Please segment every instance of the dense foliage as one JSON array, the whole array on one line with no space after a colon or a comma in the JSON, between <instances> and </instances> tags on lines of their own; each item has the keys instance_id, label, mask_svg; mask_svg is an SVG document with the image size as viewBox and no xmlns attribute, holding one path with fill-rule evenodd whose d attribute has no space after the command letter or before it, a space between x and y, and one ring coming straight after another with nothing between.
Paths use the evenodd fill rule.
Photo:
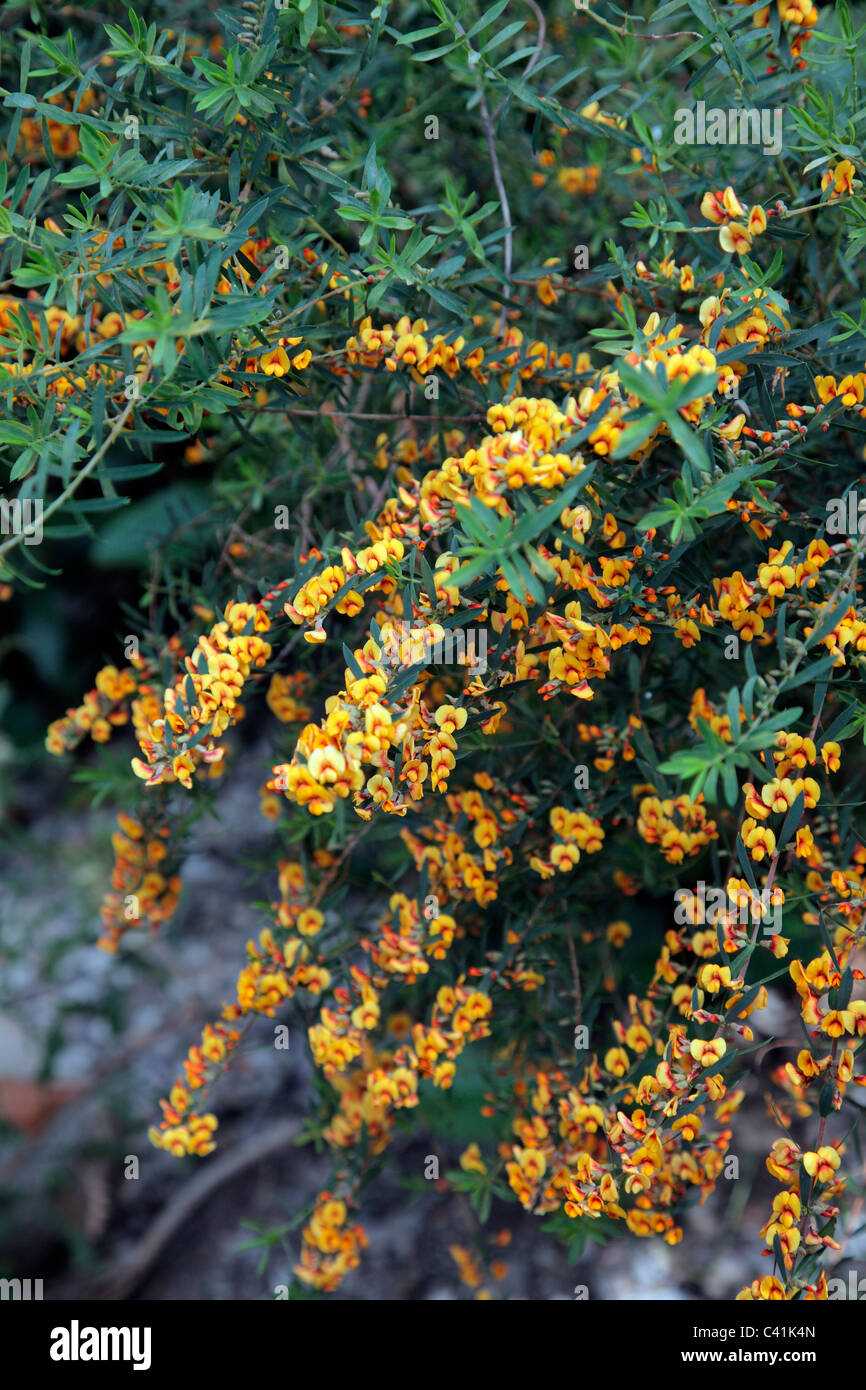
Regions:
<instances>
[{"instance_id":1,"label":"dense foliage","mask_svg":"<svg viewBox=\"0 0 866 1390\"><path fill-rule=\"evenodd\" d=\"M181 1156L214 1148L219 1077L251 1030L301 1026L322 1081L307 1135L333 1152L333 1176L305 1223L296 1273L303 1286L331 1292L360 1261L366 1238L356 1210L391 1137L436 1090L458 1094L464 1065L484 1080L474 1137L451 1179L485 1219L494 1194L520 1202L571 1246L624 1231L677 1243L688 1208L737 1173L737 1117L756 1064L753 1023L772 993L797 1002L803 1036L772 1052L770 1106L780 1131L766 1164L779 1189L755 1246L768 1260L741 1298L825 1298L858 1186L866 862L861 816L866 640L857 485L863 473L866 319L856 268L866 237L857 40L849 8L673 1L653 10L512 0L343 5L291 0L202 17L174 6L63 25L34 6L6 7L0 75L9 128L1 174L3 459L8 477L0 578L14 618L37 585L62 588L71 548L89 535L108 563L138 566L141 601L113 618L117 650L80 703L51 725L46 746L57 755L116 740L86 775L119 809L101 945L132 951L176 910L185 835L242 761L261 755L262 813L273 821L273 912L240 956L237 995L204 1029L154 1118L152 1142ZM474 1256L460 1251L467 1283L481 1282Z\"/></svg>"}]
</instances>

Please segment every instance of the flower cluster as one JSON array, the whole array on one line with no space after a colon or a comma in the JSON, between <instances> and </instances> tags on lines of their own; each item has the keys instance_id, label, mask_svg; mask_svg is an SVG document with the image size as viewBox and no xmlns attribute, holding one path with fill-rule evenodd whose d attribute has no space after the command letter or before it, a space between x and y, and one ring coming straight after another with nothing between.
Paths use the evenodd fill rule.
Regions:
<instances>
[{"instance_id":1,"label":"flower cluster","mask_svg":"<svg viewBox=\"0 0 866 1390\"><path fill-rule=\"evenodd\" d=\"M139 688L139 672L132 669L119 670L113 666L106 666L96 674L94 689L86 693L79 707L69 709L65 717L54 721L48 728L45 745L50 753L59 754L75 748L88 733L95 743L105 743L111 738L112 730L127 724L129 720L129 699Z\"/></svg>"},{"instance_id":2,"label":"flower cluster","mask_svg":"<svg viewBox=\"0 0 866 1390\"><path fill-rule=\"evenodd\" d=\"M722 191L707 191L701 202L701 214L708 221L720 226L719 241L722 250L729 253L745 254L750 251L754 239L767 230L767 215L761 205L754 206L750 209L743 205L732 187L728 186Z\"/></svg>"},{"instance_id":3,"label":"flower cluster","mask_svg":"<svg viewBox=\"0 0 866 1390\"><path fill-rule=\"evenodd\" d=\"M176 1080L167 1098L160 1101L163 1117L159 1126L150 1127L149 1137L154 1146L178 1156L190 1155L204 1156L216 1148L213 1136L217 1126L217 1118L211 1113L204 1113L193 1103L199 1092L204 1094L226 1065L240 1038L239 1031L218 1023L205 1025L200 1044L191 1048L184 1064L184 1074Z\"/></svg>"},{"instance_id":4,"label":"flower cluster","mask_svg":"<svg viewBox=\"0 0 866 1390\"><path fill-rule=\"evenodd\" d=\"M200 637L191 655L185 658L186 673L164 691L163 712L139 732L139 742L147 761L135 757L132 763L134 772L151 786L176 780L186 787L192 786L192 775L199 762L218 762L224 751L214 743L243 713L239 698L253 668L264 666L271 653L271 646L259 635L271 625L263 608L243 603L228 603L223 620L214 625L207 636Z\"/></svg>"},{"instance_id":5,"label":"flower cluster","mask_svg":"<svg viewBox=\"0 0 866 1390\"><path fill-rule=\"evenodd\" d=\"M669 863L680 864L686 858L694 856L717 836L716 822L708 818L701 794L693 802L686 794L675 799L650 796L642 799L638 808L637 830L646 843L656 845Z\"/></svg>"},{"instance_id":6,"label":"flower cluster","mask_svg":"<svg viewBox=\"0 0 866 1390\"><path fill-rule=\"evenodd\" d=\"M360 1224L347 1225L348 1210L346 1202L326 1190L318 1195L315 1211L303 1230L301 1259L294 1272L306 1285L324 1292L333 1292L349 1272L360 1264L361 1252L370 1243Z\"/></svg>"},{"instance_id":7,"label":"flower cluster","mask_svg":"<svg viewBox=\"0 0 866 1390\"><path fill-rule=\"evenodd\" d=\"M165 819L153 823L153 816L149 816L150 825L121 812L118 816L118 828L111 838L115 861L111 876L111 889L105 896L100 912L104 930L98 942L101 948L114 954L125 931L147 925L153 932L171 918L176 910L181 884L178 874L167 872L168 857L172 850L170 842L171 826Z\"/></svg>"}]
</instances>

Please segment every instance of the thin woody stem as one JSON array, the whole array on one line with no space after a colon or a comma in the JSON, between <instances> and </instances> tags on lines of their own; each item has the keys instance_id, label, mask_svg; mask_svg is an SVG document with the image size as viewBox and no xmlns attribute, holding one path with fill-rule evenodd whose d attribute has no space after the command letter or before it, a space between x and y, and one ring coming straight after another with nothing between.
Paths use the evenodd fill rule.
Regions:
<instances>
[{"instance_id":1,"label":"thin woody stem","mask_svg":"<svg viewBox=\"0 0 866 1390\"><path fill-rule=\"evenodd\" d=\"M139 398L133 398L128 403L116 420L102 444L84 467L80 470L63 491L44 511L41 518L42 525L73 496L85 479L91 475L122 431L126 423L136 406L143 408L148 402ZM0 557L17 547L24 538L24 532L12 536L0 546ZM141 386L150 375L152 365L148 364L138 381Z\"/></svg>"},{"instance_id":2,"label":"thin woody stem","mask_svg":"<svg viewBox=\"0 0 866 1390\"><path fill-rule=\"evenodd\" d=\"M566 923L566 932L574 987L575 997L575 1014L577 1025L580 1025L582 1017L582 991L581 982L571 925Z\"/></svg>"}]
</instances>

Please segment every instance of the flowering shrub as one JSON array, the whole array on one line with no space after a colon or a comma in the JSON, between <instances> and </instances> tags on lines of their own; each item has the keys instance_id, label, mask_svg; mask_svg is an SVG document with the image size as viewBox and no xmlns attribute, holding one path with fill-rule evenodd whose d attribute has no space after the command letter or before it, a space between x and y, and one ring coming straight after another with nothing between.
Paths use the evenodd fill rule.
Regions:
<instances>
[{"instance_id":1,"label":"flowering shrub","mask_svg":"<svg viewBox=\"0 0 866 1390\"><path fill-rule=\"evenodd\" d=\"M125 737L131 746L100 944L109 951L172 918L191 806L208 806L250 751L239 722L266 731L273 753L261 770L261 812L273 822L272 917L240 955L237 992L192 1046L149 1134L158 1148L206 1156L217 1144L218 1079L259 1017L301 1022L323 1086L307 1133L332 1151L333 1175L303 1227L297 1279L329 1293L362 1261L364 1178L427 1094L457 1086L465 1063L485 1078L477 1134L450 1180L485 1218L494 1195L518 1202L572 1246L620 1230L677 1244L690 1207L737 1173L737 1124L760 1061L754 1027L772 995L798 1009L803 1035L776 1045L768 1104L780 1132L766 1163L778 1186L742 1299L825 1299L860 1181L857 1130L865 1032L866 845L858 822L866 635L858 497L866 400L866 325L854 292L866 221L859 180L857 38L844 0L821 15L807 5L665 5L658 15L529 3L332 6L316 1L241 9L188 36L132 14L81 37L24 36L4 173L3 440L19 502L44 498L43 518L112 535L163 465L166 506L187 469L208 476L207 507L161 532L136 631L118 631L118 654L47 736L52 754ZM697 95L705 105L785 111L781 150L680 138ZM34 579L23 530L0 542L7 596ZM348 881L388 887L372 922L342 910ZM453 1249L465 1283L488 1292L473 1255Z\"/></svg>"}]
</instances>

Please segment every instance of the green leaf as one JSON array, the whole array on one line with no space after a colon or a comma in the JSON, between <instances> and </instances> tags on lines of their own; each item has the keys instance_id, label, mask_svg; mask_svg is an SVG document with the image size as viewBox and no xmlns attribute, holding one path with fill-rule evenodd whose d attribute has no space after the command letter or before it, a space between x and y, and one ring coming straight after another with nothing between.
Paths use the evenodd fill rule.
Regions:
<instances>
[{"instance_id":1,"label":"green leaf","mask_svg":"<svg viewBox=\"0 0 866 1390\"><path fill-rule=\"evenodd\" d=\"M777 840L777 844L780 849L784 849L792 839L802 817L804 806L805 794L802 789L797 795L787 813Z\"/></svg>"},{"instance_id":2,"label":"green leaf","mask_svg":"<svg viewBox=\"0 0 866 1390\"><path fill-rule=\"evenodd\" d=\"M93 564L100 568L135 568L147 565L156 547L174 530L207 510L210 504L210 493L204 484L181 482L175 483L125 507L122 512L104 524L91 548L90 557Z\"/></svg>"}]
</instances>

